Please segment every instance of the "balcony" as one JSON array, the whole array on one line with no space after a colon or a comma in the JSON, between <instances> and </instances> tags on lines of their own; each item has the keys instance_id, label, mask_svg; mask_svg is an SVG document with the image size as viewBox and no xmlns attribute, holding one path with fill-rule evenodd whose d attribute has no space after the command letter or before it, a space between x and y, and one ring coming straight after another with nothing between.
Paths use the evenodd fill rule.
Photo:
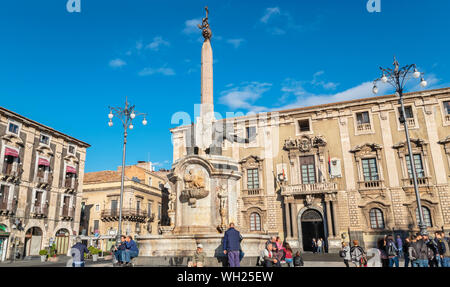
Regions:
<instances>
[{"instance_id":1,"label":"balcony","mask_svg":"<svg viewBox=\"0 0 450 287\"><path fill-rule=\"evenodd\" d=\"M36 179L38 189L39 188L46 188L52 186L53 176L51 173L46 172L46 173L37 174Z\"/></svg>"},{"instance_id":2,"label":"balcony","mask_svg":"<svg viewBox=\"0 0 450 287\"><path fill-rule=\"evenodd\" d=\"M0 215L11 216L15 214L16 201L14 200L7 202L0 202Z\"/></svg>"},{"instance_id":3,"label":"balcony","mask_svg":"<svg viewBox=\"0 0 450 287\"><path fill-rule=\"evenodd\" d=\"M34 207L31 213L32 213L33 217L38 218L46 218L48 215L48 210L47 206L39 205L38 206L34 206Z\"/></svg>"},{"instance_id":4,"label":"balcony","mask_svg":"<svg viewBox=\"0 0 450 287\"><path fill-rule=\"evenodd\" d=\"M18 182L20 179L23 172L23 168L22 170L21 166L8 164L4 166L3 171L0 177L1 180L8 182Z\"/></svg>"},{"instance_id":5,"label":"balcony","mask_svg":"<svg viewBox=\"0 0 450 287\"><path fill-rule=\"evenodd\" d=\"M330 192L334 192L338 190L338 187L336 183L326 182L321 182L323 183L304 184L300 184L283 186L281 194L285 196L290 195L301 195L316 194L320 194Z\"/></svg>"},{"instance_id":6,"label":"balcony","mask_svg":"<svg viewBox=\"0 0 450 287\"><path fill-rule=\"evenodd\" d=\"M65 208L65 206L62 210L61 215L61 219L67 221L69 221L73 220L75 212L75 207L69 207Z\"/></svg>"},{"instance_id":7,"label":"balcony","mask_svg":"<svg viewBox=\"0 0 450 287\"><path fill-rule=\"evenodd\" d=\"M415 119L413 118L407 118L406 120L409 128L414 127L416 126L415 121Z\"/></svg>"},{"instance_id":8,"label":"balcony","mask_svg":"<svg viewBox=\"0 0 450 287\"><path fill-rule=\"evenodd\" d=\"M78 187L78 182L77 178L73 177L66 178L64 182L64 187L68 193L72 193L76 192L76 191Z\"/></svg>"},{"instance_id":9,"label":"balcony","mask_svg":"<svg viewBox=\"0 0 450 287\"><path fill-rule=\"evenodd\" d=\"M357 124L357 130L358 132L371 131L371 124L369 123L364 123L362 124Z\"/></svg>"},{"instance_id":10,"label":"balcony","mask_svg":"<svg viewBox=\"0 0 450 287\"><path fill-rule=\"evenodd\" d=\"M431 179L430 177L419 177L418 176L417 181L419 192L423 192L430 193L432 192L432 188ZM413 195L415 194L414 187L414 182L412 178L404 178L403 180L402 178L403 184L403 189L407 195Z\"/></svg>"},{"instance_id":11,"label":"balcony","mask_svg":"<svg viewBox=\"0 0 450 287\"><path fill-rule=\"evenodd\" d=\"M257 188L259 189L250 189L242 190L243 196L261 196L263 193L263 189Z\"/></svg>"},{"instance_id":12,"label":"balcony","mask_svg":"<svg viewBox=\"0 0 450 287\"><path fill-rule=\"evenodd\" d=\"M383 185L383 181L379 180L374 180L376 181L363 181L359 182L359 189L362 190L378 189L382 189L384 187Z\"/></svg>"},{"instance_id":13,"label":"balcony","mask_svg":"<svg viewBox=\"0 0 450 287\"><path fill-rule=\"evenodd\" d=\"M143 210L133 209L122 209L122 220L129 221L138 222L140 222L144 223L148 219L148 215L147 211ZM106 209L101 211L101 220L105 222L118 221L119 219L119 209Z\"/></svg>"}]
</instances>

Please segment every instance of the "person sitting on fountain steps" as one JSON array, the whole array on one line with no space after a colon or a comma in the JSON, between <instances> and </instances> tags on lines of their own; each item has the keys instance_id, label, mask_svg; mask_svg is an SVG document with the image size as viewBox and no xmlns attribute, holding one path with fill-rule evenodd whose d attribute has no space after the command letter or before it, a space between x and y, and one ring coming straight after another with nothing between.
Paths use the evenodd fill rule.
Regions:
<instances>
[{"instance_id":1,"label":"person sitting on fountain steps","mask_svg":"<svg viewBox=\"0 0 450 287\"><path fill-rule=\"evenodd\" d=\"M122 251L121 255L124 265L130 265L130 262L132 258L138 257L139 251L139 250L136 243L132 238L132 236L128 235L126 238L125 245L126 249Z\"/></svg>"}]
</instances>

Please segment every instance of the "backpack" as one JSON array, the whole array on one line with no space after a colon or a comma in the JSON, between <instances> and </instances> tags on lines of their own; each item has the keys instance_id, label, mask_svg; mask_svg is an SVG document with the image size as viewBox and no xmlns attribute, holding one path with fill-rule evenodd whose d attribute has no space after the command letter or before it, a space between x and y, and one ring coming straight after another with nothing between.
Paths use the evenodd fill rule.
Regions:
<instances>
[{"instance_id":1,"label":"backpack","mask_svg":"<svg viewBox=\"0 0 450 287\"><path fill-rule=\"evenodd\" d=\"M342 250L339 251L339 256L342 258L346 257L346 251L342 249Z\"/></svg>"}]
</instances>

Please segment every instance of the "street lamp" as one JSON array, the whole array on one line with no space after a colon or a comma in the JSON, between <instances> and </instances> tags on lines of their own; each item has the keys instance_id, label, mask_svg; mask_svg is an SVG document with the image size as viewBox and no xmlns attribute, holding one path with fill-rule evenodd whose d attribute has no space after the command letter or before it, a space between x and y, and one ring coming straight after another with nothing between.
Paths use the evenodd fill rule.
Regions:
<instances>
[{"instance_id":1,"label":"street lamp","mask_svg":"<svg viewBox=\"0 0 450 287\"><path fill-rule=\"evenodd\" d=\"M132 130L134 127L132 121L137 116L143 116L144 118L142 122L144 126L148 123L146 119L147 114L143 113L137 113L135 110L135 106L130 106L126 98L125 108L115 107L109 107L110 111L108 115L109 120L108 124L111 128L113 125L112 119L115 117L120 119L123 125L124 130L123 153L122 161L121 180L120 200L119 207L119 215L118 232L116 235L116 244L119 244L120 237L122 232L122 207L123 203L124 183L125 163L126 153L127 133L128 129Z\"/></svg>"},{"instance_id":2,"label":"street lamp","mask_svg":"<svg viewBox=\"0 0 450 287\"><path fill-rule=\"evenodd\" d=\"M405 134L407 143L411 169L418 209L419 217L419 222L418 224L421 234L427 234L426 226L424 223L424 219L417 179L416 170L412 154L413 154L410 139L408 127L408 123L405 118L405 111L403 95L403 90L407 81L413 78L417 79L421 77L420 87L424 88L427 86L427 82L423 79L423 73L419 72L415 64L408 65L400 68L398 62L394 56L394 69L388 68L387 69L380 67L383 76L373 81L373 92L376 94L378 90L376 83L381 80L384 83L388 83L396 89L396 94L399 98L399 102L401 106L399 121L404 125Z\"/></svg>"}]
</instances>

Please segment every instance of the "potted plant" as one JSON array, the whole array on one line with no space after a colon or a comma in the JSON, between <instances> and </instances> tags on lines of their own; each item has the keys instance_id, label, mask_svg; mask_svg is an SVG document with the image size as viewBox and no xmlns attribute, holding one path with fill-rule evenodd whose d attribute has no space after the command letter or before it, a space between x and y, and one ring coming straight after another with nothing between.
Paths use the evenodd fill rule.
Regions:
<instances>
[{"instance_id":1,"label":"potted plant","mask_svg":"<svg viewBox=\"0 0 450 287\"><path fill-rule=\"evenodd\" d=\"M41 262L45 262L48 254L48 251L44 249L42 250L41 251L40 249L39 254L41 258Z\"/></svg>"},{"instance_id":2,"label":"potted plant","mask_svg":"<svg viewBox=\"0 0 450 287\"><path fill-rule=\"evenodd\" d=\"M91 245L88 249L90 253L92 256L93 261L96 262L98 259L98 255L99 257L100 250L92 246Z\"/></svg>"}]
</instances>

